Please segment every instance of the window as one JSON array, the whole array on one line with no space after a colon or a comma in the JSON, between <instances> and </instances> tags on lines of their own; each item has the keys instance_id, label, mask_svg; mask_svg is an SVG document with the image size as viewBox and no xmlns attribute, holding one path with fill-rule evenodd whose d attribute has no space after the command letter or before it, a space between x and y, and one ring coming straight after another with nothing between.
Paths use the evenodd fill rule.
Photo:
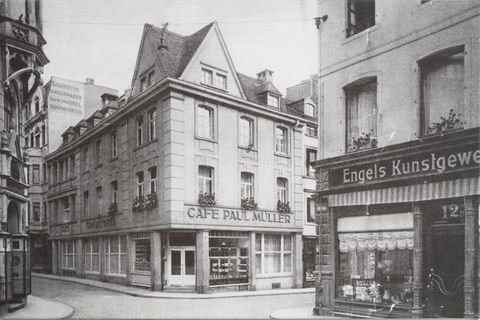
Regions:
<instances>
[{"instance_id":1,"label":"window","mask_svg":"<svg viewBox=\"0 0 480 320\"><path fill-rule=\"evenodd\" d=\"M347 147L351 146L353 139L357 139L366 135L376 137L377 131L377 121L376 117L377 113L377 84L376 79L370 80L357 85L351 86L345 89L346 95L346 111L347 133L346 137L347 141Z\"/></svg>"},{"instance_id":2,"label":"window","mask_svg":"<svg viewBox=\"0 0 480 320\"><path fill-rule=\"evenodd\" d=\"M205 84L209 85L213 85L213 72L211 70L203 69L202 70L202 83Z\"/></svg>"},{"instance_id":3,"label":"window","mask_svg":"<svg viewBox=\"0 0 480 320\"><path fill-rule=\"evenodd\" d=\"M117 133L118 132L114 131L110 134L110 142L111 154L111 158L115 158L118 156L117 151Z\"/></svg>"},{"instance_id":4,"label":"window","mask_svg":"<svg viewBox=\"0 0 480 320\"><path fill-rule=\"evenodd\" d=\"M83 164L84 172L85 172L89 170L89 156L88 147L85 147L83 150L82 154L83 158L82 160Z\"/></svg>"},{"instance_id":5,"label":"window","mask_svg":"<svg viewBox=\"0 0 480 320\"><path fill-rule=\"evenodd\" d=\"M86 239L84 245L85 249L85 273L100 273L100 242L98 238L92 238L90 239Z\"/></svg>"},{"instance_id":6,"label":"window","mask_svg":"<svg viewBox=\"0 0 480 320\"><path fill-rule=\"evenodd\" d=\"M44 146L45 145L47 144L46 137L46 128L44 124L41 129L42 142Z\"/></svg>"},{"instance_id":7,"label":"window","mask_svg":"<svg viewBox=\"0 0 480 320\"><path fill-rule=\"evenodd\" d=\"M62 243L61 250L61 265L62 269L71 270L75 270L76 264L76 255L75 240L67 240L60 242Z\"/></svg>"},{"instance_id":8,"label":"window","mask_svg":"<svg viewBox=\"0 0 480 320\"><path fill-rule=\"evenodd\" d=\"M75 176L75 155L71 155L70 158L70 178L76 177Z\"/></svg>"},{"instance_id":9,"label":"window","mask_svg":"<svg viewBox=\"0 0 480 320\"><path fill-rule=\"evenodd\" d=\"M307 222L310 223L314 223L315 221L316 208L315 199L314 197L308 197L307 200Z\"/></svg>"},{"instance_id":10,"label":"window","mask_svg":"<svg viewBox=\"0 0 480 320\"><path fill-rule=\"evenodd\" d=\"M95 150L96 164L97 166L101 165L101 140L97 140L95 144Z\"/></svg>"},{"instance_id":11,"label":"window","mask_svg":"<svg viewBox=\"0 0 480 320\"><path fill-rule=\"evenodd\" d=\"M277 108L279 107L279 97L268 94L267 101L267 105L270 106Z\"/></svg>"},{"instance_id":12,"label":"window","mask_svg":"<svg viewBox=\"0 0 480 320\"><path fill-rule=\"evenodd\" d=\"M139 146L143 144L143 117L138 117L136 120L136 132L137 132L136 136L137 142L137 146Z\"/></svg>"},{"instance_id":13,"label":"window","mask_svg":"<svg viewBox=\"0 0 480 320\"><path fill-rule=\"evenodd\" d=\"M97 204L97 210L98 210L97 214L100 215L103 213L103 199L102 201L103 195L103 191L101 186L99 186L96 188Z\"/></svg>"},{"instance_id":14,"label":"window","mask_svg":"<svg viewBox=\"0 0 480 320\"><path fill-rule=\"evenodd\" d=\"M88 217L90 216L89 209L89 195L88 191L85 191L83 194L83 217Z\"/></svg>"},{"instance_id":15,"label":"window","mask_svg":"<svg viewBox=\"0 0 480 320\"><path fill-rule=\"evenodd\" d=\"M147 86L149 87L153 85L154 81L154 70L152 70L148 73L147 78Z\"/></svg>"},{"instance_id":16,"label":"window","mask_svg":"<svg viewBox=\"0 0 480 320\"><path fill-rule=\"evenodd\" d=\"M316 108L313 104L309 103L306 103L305 105L304 114L311 117L315 117L316 115Z\"/></svg>"},{"instance_id":17,"label":"window","mask_svg":"<svg viewBox=\"0 0 480 320\"><path fill-rule=\"evenodd\" d=\"M43 205L42 220L43 222L47 222L47 202L45 201L44 200Z\"/></svg>"},{"instance_id":18,"label":"window","mask_svg":"<svg viewBox=\"0 0 480 320\"><path fill-rule=\"evenodd\" d=\"M34 147L34 134L33 131L30 135L30 147Z\"/></svg>"},{"instance_id":19,"label":"window","mask_svg":"<svg viewBox=\"0 0 480 320\"><path fill-rule=\"evenodd\" d=\"M154 70L152 70L145 75L140 78L140 92L142 92L144 91L151 86L154 82Z\"/></svg>"},{"instance_id":20,"label":"window","mask_svg":"<svg viewBox=\"0 0 480 320\"><path fill-rule=\"evenodd\" d=\"M40 182L40 165L36 164L35 163L32 167L32 183L35 184L39 184Z\"/></svg>"},{"instance_id":21,"label":"window","mask_svg":"<svg viewBox=\"0 0 480 320\"><path fill-rule=\"evenodd\" d=\"M155 166L150 168L149 167L150 181L150 194L158 193L157 192L157 167Z\"/></svg>"},{"instance_id":22,"label":"window","mask_svg":"<svg viewBox=\"0 0 480 320\"><path fill-rule=\"evenodd\" d=\"M148 135L149 141L151 141L155 139L157 135L156 130L156 110L154 109L148 113L148 121L149 119L148 126Z\"/></svg>"},{"instance_id":23,"label":"window","mask_svg":"<svg viewBox=\"0 0 480 320\"><path fill-rule=\"evenodd\" d=\"M111 181L111 202L113 203L117 203L118 201L118 186L117 181L113 181L112 183Z\"/></svg>"},{"instance_id":24,"label":"window","mask_svg":"<svg viewBox=\"0 0 480 320\"><path fill-rule=\"evenodd\" d=\"M288 180L285 178L277 178L277 201L284 203L288 202Z\"/></svg>"},{"instance_id":25,"label":"window","mask_svg":"<svg viewBox=\"0 0 480 320\"><path fill-rule=\"evenodd\" d=\"M106 238L105 244L106 272L107 274L122 275L126 275L127 264L126 243L126 236L113 236Z\"/></svg>"},{"instance_id":26,"label":"window","mask_svg":"<svg viewBox=\"0 0 480 320\"><path fill-rule=\"evenodd\" d=\"M35 134L35 146L36 148L40 148L41 146L41 135L39 131L38 130Z\"/></svg>"},{"instance_id":27,"label":"window","mask_svg":"<svg viewBox=\"0 0 480 320\"><path fill-rule=\"evenodd\" d=\"M239 129L239 142L240 146L251 147L249 148L253 147L254 143L254 131L253 120L247 117L243 116L241 118L240 116Z\"/></svg>"},{"instance_id":28,"label":"window","mask_svg":"<svg viewBox=\"0 0 480 320\"><path fill-rule=\"evenodd\" d=\"M144 173L140 171L136 173L137 185L137 197L143 197L144 195Z\"/></svg>"},{"instance_id":29,"label":"window","mask_svg":"<svg viewBox=\"0 0 480 320\"><path fill-rule=\"evenodd\" d=\"M60 160L58 166L59 182L65 181L64 180L64 161L62 160Z\"/></svg>"},{"instance_id":30,"label":"window","mask_svg":"<svg viewBox=\"0 0 480 320\"><path fill-rule=\"evenodd\" d=\"M40 112L40 102L38 96L35 100L34 105L35 103L35 114L36 114Z\"/></svg>"},{"instance_id":31,"label":"window","mask_svg":"<svg viewBox=\"0 0 480 320\"><path fill-rule=\"evenodd\" d=\"M203 138L214 139L214 131L213 120L214 122L213 113L213 109L209 108L205 106L198 106L197 109L197 136Z\"/></svg>"},{"instance_id":32,"label":"window","mask_svg":"<svg viewBox=\"0 0 480 320\"><path fill-rule=\"evenodd\" d=\"M29 140L28 136L29 135L25 136L25 147L28 147L29 145Z\"/></svg>"},{"instance_id":33,"label":"window","mask_svg":"<svg viewBox=\"0 0 480 320\"><path fill-rule=\"evenodd\" d=\"M75 221L76 217L75 216L76 211L75 213L76 197L76 195L71 195L70 198L70 221Z\"/></svg>"},{"instance_id":34,"label":"window","mask_svg":"<svg viewBox=\"0 0 480 320\"><path fill-rule=\"evenodd\" d=\"M33 202L33 217L32 217L34 222L40 222L40 203L38 202Z\"/></svg>"},{"instance_id":35,"label":"window","mask_svg":"<svg viewBox=\"0 0 480 320\"><path fill-rule=\"evenodd\" d=\"M256 241L255 245L256 255L256 265L255 269L257 274L267 274L288 273L292 273L292 240L290 235L270 234L256 234Z\"/></svg>"},{"instance_id":36,"label":"window","mask_svg":"<svg viewBox=\"0 0 480 320\"><path fill-rule=\"evenodd\" d=\"M347 0L347 37L354 35L375 25L375 0Z\"/></svg>"},{"instance_id":37,"label":"window","mask_svg":"<svg viewBox=\"0 0 480 320\"><path fill-rule=\"evenodd\" d=\"M278 125L275 129L275 151L278 153L287 154L288 146L288 139L287 135L288 133L287 129L279 126Z\"/></svg>"},{"instance_id":38,"label":"window","mask_svg":"<svg viewBox=\"0 0 480 320\"><path fill-rule=\"evenodd\" d=\"M204 166L199 166L199 192L202 193L213 194L213 169L212 167Z\"/></svg>"},{"instance_id":39,"label":"window","mask_svg":"<svg viewBox=\"0 0 480 320\"><path fill-rule=\"evenodd\" d=\"M134 271L146 272L150 272L151 268L151 264L150 262L151 258L150 235L147 233L142 233L140 234L135 234L132 236L134 243L135 258L134 263Z\"/></svg>"},{"instance_id":40,"label":"window","mask_svg":"<svg viewBox=\"0 0 480 320\"><path fill-rule=\"evenodd\" d=\"M241 199L243 199L254 198L254 176L252 173L246 172L241 172Z\"/></svg>"},{"instance_id":41,"label":"window","mask_svg":"<svg viewBox=\"0 0 480 320\"><path fill-rule=\"evenodd\" d=\"M145 76L140 79L140 92L142 92L146 90L147 88L147 77Z\"/></svg>"},{"instance_id":42,"label":"window","mask_svg":"<svg viewBox=\"0 0 480 320\"><path fill-rule=\"evenodd\" d=\"M225 75L216 73L217 83L217 87L224 90L227 90L227 77Z\"/></svg>"},{"instance_id":43,"label":"window","mask_svg":"<svg viewBox=\"0 0 480 320\"><path fill-rule=\"evenodd\" d=\"M307 147L306 152L306 164L305 162L306 167L305 168L305 172L306 176L314 177L315 175L315 171L313 167L312 168L312 164L316 159L317 155L317 151L313 149L308 149Z\"/></svg>"},{"instance_id":44,"label":"window","mask_svg":"<svg viewBox=\"0 0 480 320\"><path fill-rule=\"evenodd\" d=\"M464 51L464 47L459 47L436 54L432 57L420 62L421 82L421 120L422 134L430 134L447 129L456 129L463 128L463 122L467 119L464 110L464 99L465 93L464 88L465 84ZM451 128L437 128L432 124L442 122L440 116L452 120Z\"/></svg>"},{"instance_id":45,"label":"window","mask_svg":"<svg viewBox=\"0 0 480 320\"><path fill-rule=\"evenodd\" d=\"M67 197L62 198L61 201L63 208L63 221L61 222L67 223L65 222L70 222L70 203L68 195Z\"/></svg>"},{"instance_id":46,"label":"window","mask_svg":"<svg viewBox=\"0 0 480 320\"><path fill-rule=\"evenodd\" d=\"M51 171L53 184L56 184L58 182L57 179L57 164L55 164L51 166Z\"/></svg>"},{"instance_id":47,"label":"window","mask_svg":"<svg viewBox=\"0 0 480 320\"><path fill-rule=\"evenodd\" d=\"M42 165L43 175L43 183L48 183L48 177L47 166L45 163Z\"/></svg>"}]
</instances>

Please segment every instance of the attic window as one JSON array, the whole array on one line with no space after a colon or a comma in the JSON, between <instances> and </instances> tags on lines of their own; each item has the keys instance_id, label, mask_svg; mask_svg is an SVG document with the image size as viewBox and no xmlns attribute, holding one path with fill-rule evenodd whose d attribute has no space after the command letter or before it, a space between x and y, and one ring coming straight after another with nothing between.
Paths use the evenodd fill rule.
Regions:
<instances>
[{"instance_id":1,"label":"attic window","mask_svg":"<svg viewBox=\"0 0 480 320\"><path fill-rule=\"evenodd\" d=\"M276 96L269 94L268 93L267 104L267 105L273 107L278 108L279 106L279 98Z\"/></svg>"},{"instance_id":2,"label":"attic window","mask_svg":"<svg viewBox=\"0 0 480 320\"><path fill-rule=\"evenodd\" d=\"M140 91L142 92L146 90L148 88L153 85L154 79L154 70L152 70L140 78Z\"/></svg>"},{"instance_id":3,"label":"attic window","mask_svg":"<svg viewBox=\"0 0 480 320\"><path fill-rule=\"evenodd\" d=\"M205 85L217 88L223 90L227 90L227 78L226 71L221 70L211 67L207 67L209 68L202 67L202 76L201 83Z\"/></svg>"},{"instance_id":4,"label":"attic window","mask_svg":"<svg viewBox=\"0 0 480 320\"><path fill-rule=\"evenodd\" d=\"M314 105L310 103L306 103L305 105L304 114L311 117L315 117L316 111L316 109Z\"/></svg>"},{"instance_id":5,"label":"attic window","mask_svg":"<svg viewBox=\"0 0 480 320\"><path fill-rule=\"evenodd\" d=\"M211 70L203 69L202 70L202 83L205 84L209 85L213 85L213 72Z\"/></svg>"}]
</instances>

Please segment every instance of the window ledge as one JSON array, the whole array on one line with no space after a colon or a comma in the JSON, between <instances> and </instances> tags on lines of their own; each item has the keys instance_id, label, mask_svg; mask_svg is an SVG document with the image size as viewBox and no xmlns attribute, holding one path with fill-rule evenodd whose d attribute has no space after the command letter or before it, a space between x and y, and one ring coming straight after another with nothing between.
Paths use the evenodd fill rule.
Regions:
<instances>
[{"instance_id":1,"label":"window ledge","mask_svg":"<svg viewBox=\"0 0 480 320\"><path fill-rule=\"evenodd\" d=\"M202 137L195 135L195 139L200 140L201 140L214 143L218 143L218 141L214 139L210 138Z\"/></svg>"},{"instance_id":2,"label":"window ledge","mask_svg":"<svg viewBox=\"0 0 480 320\"><path fill-rule=\"evenodd\" d=\"M347 37L342 43L342 45L344 45L352 41L354 41L367 35L372 32L376 31L378 28L378 24L376 23L375 25L360 32L350 36L351 37ZM345 29L344 31L346 35L347 30Z\"/></svg>"},{"instance_id":3,"label":"window ledge","mask_svg":"<svg viewBox=\"0 0 480 320\"><path fill-rule=\"evenodd\" d=\"M138 151L138 150L143 148L149 145L158 141L158 138L155 138L155 139L145 142L140 145L136 146L133 151Z\"/></svg>"},{"instance_id":4,"label":"window ledge","mask_svg":"<svg viewBox=\"0 0 480 320\"><path fill-rule=\"evenodd\" d=\"M252 151L257 152L259 151L257 149L256 146L254 146L251 148L247 147L249 146L238 145L238 148L241 149L246 150L248 152Z\"/></svg>"},{"instance_id":5,"label":"window ledge","mask_svg":"<svg viewBox=\"0 0 480 320\"><path fill-rule=\"evenodd\" d=\"M105 273L105 276L110 277L122 278L126 278L128 276L125 274L119 274Z\"/></svg>"},{"instance_id":6,"label":"window ledge","mask_svg":"<svg viewBox=\"0 0 480 320\"><path fill-rule=\"evenodd\" d=\"M274 152L274 155L280 157L286 158L289 159L291 158L290 155L282 153Z\"/></svg>"},{"instance_id":7,"label":"window ledge","mask_svg":"<svg viewBox=\"0 0 480 320\"><path fill-rule=\"evenodd\" d=\"M303 175L302 178L312 180L316 180L315 176L307 175Z\"/></svg>"},{"instance_id":8,"label":"window ledge","mask_svg":"<svg viewBox=\"0 0 480 320\"><path fill-rule=\"evenodd\" d=\"M293 275L293 273L291 272L287 273L283 273L267 274L256 274L256 278L259 279L277 278L282 277L292 277Z\"/></svg>"}]
</instances>

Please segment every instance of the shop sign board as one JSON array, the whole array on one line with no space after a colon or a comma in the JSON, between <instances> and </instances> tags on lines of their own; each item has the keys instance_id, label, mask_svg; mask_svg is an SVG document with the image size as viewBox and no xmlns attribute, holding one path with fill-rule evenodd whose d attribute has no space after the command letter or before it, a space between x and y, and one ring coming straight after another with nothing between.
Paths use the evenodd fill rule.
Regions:
<instances>
[{"instance_id":1,"label":"shop sign board","mask_svg":"<svg viewBox=\"0 0 480 320\"><path fill-rule=\"evenodd\" d=\"M291 226L295 225L294 213L282 213L274 211L258 210L247 210L236 208L214 207L206 207L191 205L185 205L185 219L201 223L227 224L248 225L255 226L260 225Z\"/></svg>"},{"instance_id":2,"label":"shop sign board","mask_svg":"<svg viewBox=\"0 0 480 320\"><path fill-rule=\"evenodd\" d=\"M399 178L418 176L433 176L451 172L456 172L471 169L480 168L480 150L476 144L467 148L457 149L450 149L418 153L413 155L407 155L390 159L381 159L358 165L346 166L330 169L328 181L330 187L354 185L360 185L370 182L378 182L384 180L401 179Z\"/></svg>"},{"instance_id":3,"label":"shop sign board","mask_svg":"<svg viewBox=\"0 0 480 320\"><path fill-rule=\"evenodd\" d=\"M51 225L50 228L50 235L55 236L68 235L72 234L73 230L73 224L62 224L60 225Z\"/></svg>"},{"instance_id":4,"label":"shop sign board","mask_svg":"<svg viewBox=\"0 0 480 320\"><path fill-rule=\"evenodd\" d=\"M82 222L82 227L83 231L92 231L103 230L108 229L115 226L116 225L114 216L110 216L108 217L103 217L94 219L90 219Z\"/></svg>"}]
</instances>

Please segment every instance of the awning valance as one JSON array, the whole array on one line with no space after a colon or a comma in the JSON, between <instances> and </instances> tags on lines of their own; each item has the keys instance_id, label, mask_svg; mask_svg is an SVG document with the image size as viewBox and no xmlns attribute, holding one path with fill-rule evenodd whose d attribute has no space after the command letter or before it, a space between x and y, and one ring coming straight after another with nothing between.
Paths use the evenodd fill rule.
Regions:
<instances>
[{"instance_id":1,"label":"awning valance","mask_svg":"<svg viewBox=\"0 0 480 320\"><path fill-rule=\"evenodd\" d=\"M384 250L405 249L413 249L413 231L387 231L383 232L372 232L350 233L338 233L339 243L339 248L340 252L345 253L349 251L364 250Z\"/></svg>"}]
</instances>

